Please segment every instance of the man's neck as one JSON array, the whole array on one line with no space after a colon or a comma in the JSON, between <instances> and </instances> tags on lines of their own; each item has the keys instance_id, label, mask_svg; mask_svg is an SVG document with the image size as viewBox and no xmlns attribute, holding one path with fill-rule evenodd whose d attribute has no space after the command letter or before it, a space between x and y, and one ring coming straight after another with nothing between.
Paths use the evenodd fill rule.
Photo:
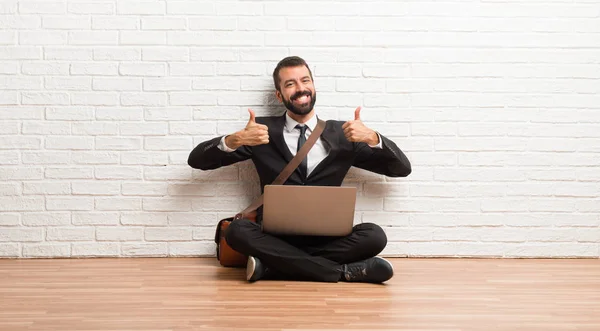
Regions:
<instances>
[{"instance_id":1,"label":"man's neck","mask_svg":"<svg viewBox=\"0 0 600 331\"><path fill-rule=\"evenodd\" d=\"M314 115L314 109L308 113L303 115L299 115L287 110L287 113L292 119L301 124L305 123L311 119Z\"/></svg>"}]
</instances>

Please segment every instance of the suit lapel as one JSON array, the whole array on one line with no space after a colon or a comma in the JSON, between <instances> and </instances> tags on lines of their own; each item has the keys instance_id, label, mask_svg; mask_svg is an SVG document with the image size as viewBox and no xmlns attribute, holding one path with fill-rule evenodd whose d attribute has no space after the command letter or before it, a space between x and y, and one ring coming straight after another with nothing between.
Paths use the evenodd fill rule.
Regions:
<instances>
[{"instance_id":1,"label":"suit lapel","mask_svg":"<svg viewBox=\"0 0 600 331\"><path fill-rule=\"evenodd\" d=\"M283 135L283 131L285 126L285 112L284 115L276 119L275 125L269 126L269 133L270 139L274 144L278 151L283 156L287 163L289 163L293 157L291 153L288 148Z\"/></svg>"}]
</instances>

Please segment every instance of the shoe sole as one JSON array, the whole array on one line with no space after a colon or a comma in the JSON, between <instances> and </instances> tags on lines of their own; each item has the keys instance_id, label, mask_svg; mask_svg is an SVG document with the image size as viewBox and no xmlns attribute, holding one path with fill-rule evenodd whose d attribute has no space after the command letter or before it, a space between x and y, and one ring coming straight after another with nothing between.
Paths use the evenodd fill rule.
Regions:
<instances>
[{"instance_id":1,"label":"shoe sole","mask_svg":"<svg viewBox=\"0 0 600 331\"><path fill-rule=\"evenodd\" d=\"M254 273L256 266L255 258L249 257L248 258L246 269L246 280L249 281L250 281Z\"/></svg>"}]
</instances>

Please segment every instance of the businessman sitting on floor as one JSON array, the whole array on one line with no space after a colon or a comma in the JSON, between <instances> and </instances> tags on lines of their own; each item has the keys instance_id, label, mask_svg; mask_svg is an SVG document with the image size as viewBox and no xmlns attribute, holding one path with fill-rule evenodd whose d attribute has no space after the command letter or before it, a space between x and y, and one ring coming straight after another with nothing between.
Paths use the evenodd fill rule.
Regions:
<instances>
[{"instance_id":1,"label":"businessman sitting on floor","mask_svg":"<svg viewBox=\"0 0 600 331\"><path fill-rule=\"evenodd\" d=\"M246 272L247 280L254 281L274 275L280 277L329 282L346 281L381 283L393 277L393 266L386 260L377 256L387 245L387 237L380 226L370 223L362 223L354 226L351 235L340 237L301 236L277 236L262 232L260 224L247 220L239 220L231 223L225 235L227 243L235 250L249 256ZM204 170L214 169L249 159L253 161L260 179L261 188L271 183L297 152L298 140L309 136L317 123L315 111L316 94L311 70L303 59L293 56L280 60L273 73L276 97L284 104L287 110L282 116L256 117L253 111L249 110L250 118L245 128L235 133L200 143L190 154L188 162L191 167ZM304 172L300 166L286 181L284 185L340 186L351 166L392 177L406 177L412 172L410 162L394 142L364 125L360 118L360 107L355 110L355 119L346 122L329 120L321 136L309 152Z\"/></svg>"}]
</instances>

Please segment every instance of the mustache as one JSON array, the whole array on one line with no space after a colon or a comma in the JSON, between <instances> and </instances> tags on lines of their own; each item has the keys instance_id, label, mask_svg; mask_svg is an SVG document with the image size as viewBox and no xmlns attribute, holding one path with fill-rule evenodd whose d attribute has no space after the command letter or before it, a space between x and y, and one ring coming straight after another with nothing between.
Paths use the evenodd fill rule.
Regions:
<instances>
[{"instance_id":1,"label":"mustache","mask_svg":"<svg viewBox=\"0 0 600 331\"><path fill-rule=\"evenodd\" d=\"M303 96L307 96L312 97L311 92L309 91L301 91L296 93L289 99L293 100L297 100L296 99L301 97Z\"/></svg>"}]
</instances>

